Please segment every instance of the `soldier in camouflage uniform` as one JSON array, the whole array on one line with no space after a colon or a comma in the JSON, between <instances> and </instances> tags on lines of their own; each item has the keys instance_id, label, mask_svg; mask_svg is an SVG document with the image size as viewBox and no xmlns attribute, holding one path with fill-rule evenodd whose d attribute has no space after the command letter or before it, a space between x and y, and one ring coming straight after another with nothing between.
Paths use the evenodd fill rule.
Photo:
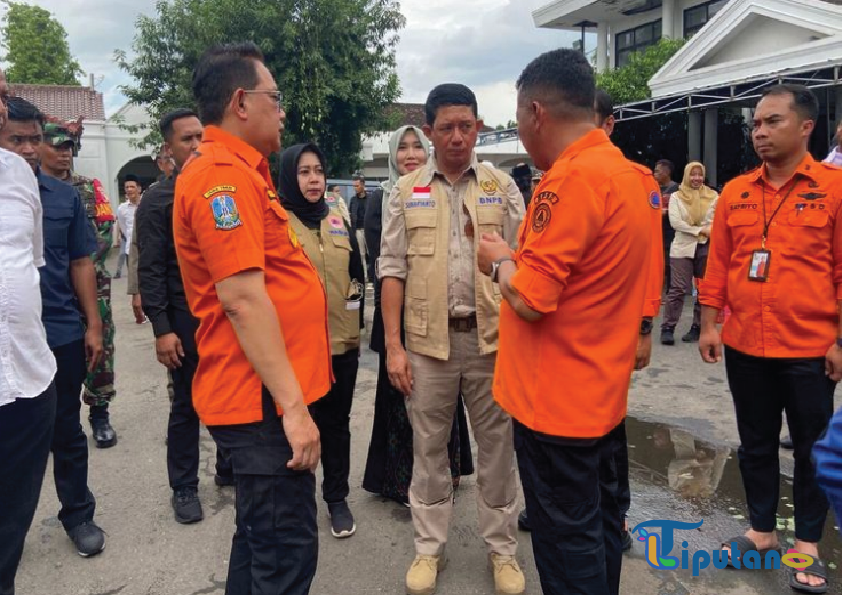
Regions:
<instances>
[{"instance_id":1,"label":"soldier in camouflage uniform","mask_svg":"<svg viewBox=\"0 0 842 596\"><path fill-rule=\"evenodd\" d=\"M48 122L44 125L44 148L42 152L42 171L74 186L85 204L89 219L96 232L97 250L92 256L96 272L99 308L103 326L103 356L95 370L87 374L84 385L84 401L90 408L89 418L96 446L100 448L112 447L117 441L117 436L110 424L108 407L115 395L114 378L115 331L111 305L111 275L105 265L113 240L112 236L115 219L108 199L105 195L100 182L76 174L71 171L72 161L68 159L68 150L77 155L82 126L78 125L78 131L72 131L64 123Z\"/></svg>"}]
</instances>

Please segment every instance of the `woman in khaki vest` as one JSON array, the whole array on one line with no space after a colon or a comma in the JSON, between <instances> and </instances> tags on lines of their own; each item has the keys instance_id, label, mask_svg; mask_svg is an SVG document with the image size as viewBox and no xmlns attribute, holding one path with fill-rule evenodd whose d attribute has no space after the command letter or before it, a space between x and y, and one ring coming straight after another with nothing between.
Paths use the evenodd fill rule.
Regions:
<instances>
[{"instance_id":1,"label":"woman in khaki vest","mask_svg":"<svg viewBox=\"0 0 842 596\"><path fill-rule=\"evenodd\" d=\"M412 431L403 394L391 385L386 368L386 354L383 321L379 306L380 282L378 278L375 282L375 307L371 335L371 349L379 354L379 367L372 433L362 486L365 490L408 506L408 491L412 476L413 454ZM375 262L380 253L383 207L399 177L407 174L426 164L429 153L429 142L419 127L405 126L392 133L389 144L389 161L390 179L382 184L382 198L375 195L369 199L365 221L365 232L370 258ZM448 447L453 485L458 486L461 476L473 474L473 465L468 427L463 401L460 395Z\"/></svg>"},{"instance_id":2,"label":"woman in khaki vest","mask_svg":"<svg viewBox=\"0 0 842 596\"><path fill-rule=\"evenodd\" d=\"M320 432L324 478L322 490L329 511L332 535L337 538L345 538L354 534L356 528L353 516L348 507L350 456L350 413L359 363L360 330L363 326L364 271L358 244L347 223L338 209L330 209L324 198L326 184L324 156L317 146L310 144L299 144L286 149L281 156L280 198L290 217L290 227L319 274L327 295L329 328L335 381L329 393L311 406L311 412Z\"/></svg>"}]
</instances>

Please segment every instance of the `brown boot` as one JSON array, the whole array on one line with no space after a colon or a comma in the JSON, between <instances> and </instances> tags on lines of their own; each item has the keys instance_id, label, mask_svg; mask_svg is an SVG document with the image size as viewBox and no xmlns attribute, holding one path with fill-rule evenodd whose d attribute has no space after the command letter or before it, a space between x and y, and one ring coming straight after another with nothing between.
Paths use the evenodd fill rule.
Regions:
<instances>
[{"instance_id":1,"label":"brown boot","mask_svg":"<svg viewBox=\"0 0 842 596\"><path fill-rule=\"evenodd\" d=\"M446 562L442 556L432 555L417 555L406 575L406 593L413 595L435 594L437 576L439 572L444 570Z\"/></svg>"},{"instance_id":2,"label":"brown boot","mask_svg":"<svg viewBox=\"0 0 842 596\"><path fill-rule=\"evenodd\" d=\"M523 574L515 557L511 556L495 554L490 555L496 594L513 595L523 594L525 591L525 579Z\"/></svg>"}]
</instances>

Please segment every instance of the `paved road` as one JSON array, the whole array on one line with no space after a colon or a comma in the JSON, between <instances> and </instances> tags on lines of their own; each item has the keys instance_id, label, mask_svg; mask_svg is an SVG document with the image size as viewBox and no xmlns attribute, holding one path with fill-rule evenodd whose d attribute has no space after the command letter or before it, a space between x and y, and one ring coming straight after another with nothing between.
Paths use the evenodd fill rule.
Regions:
<instances>
[{"instance_id":1,"label":"paved road","mask_svg":"<svg viewBox=\"0 0 842 596\"><path fill-rule=\"evenodd\" d=\"M53 483L48 474L18 575L19 593L104 594L137 593L213 594L223 592L234 520L233 489L217 489L212 482L214 451L211 437L203 433L200 495L207 515L202 523L185 527L173 521L165 462L165 436L168 407L165 370L155 361L150 326L134 324L122 279L114 281L115 315L117 326L117 400L112 409L113 424L119 434L118 446L104 451L91 447L89 483L98 501L96 521L107 531L106 551L91 560L79 558L56 518L58 506ZM689 550L715 548L718 540L741 532L745 513L735 454L737 434L722 365L702 365L694 346L680 345L669 349L656 346L652 368L636 375L631 389L629 430L631 449L633 502L631 524L650 519L706 520L703 527L678 538L690 542ZM313 593L340 594L404 593L403 578L413 554L412 528L408 509L370 495L359 489L372 421L376 373L376 356L364 349L352 417L352 488L350 503L359 524L355 537L342 541L331 538L324 506L320 503L320 556ZM642 546L636 543L634 552L625 558L621 590L626 593L788 593L782 571L765 572L705 571L696 579L687 571L661 571L650 568L643 558ZM440 578L439 593L474 594L494 592L483 545L476 529L475 477L467 477L459 488L448 549L450 565ZM541 593L528 534L523 534L519 558L526 572L528 593ZM842 562L842 546L830 520L826 556ZM783 478L782 517L791 517L791 485ZM791 457L782 452L784 468L791 469ZM792 539L792 526L783 536Z\"/></svg>"}]
</instances>

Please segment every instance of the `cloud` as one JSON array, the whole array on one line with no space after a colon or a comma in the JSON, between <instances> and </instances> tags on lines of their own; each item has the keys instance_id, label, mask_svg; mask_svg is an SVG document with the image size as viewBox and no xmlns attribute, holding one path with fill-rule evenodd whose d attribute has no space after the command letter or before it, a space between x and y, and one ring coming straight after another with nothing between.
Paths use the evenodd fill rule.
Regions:
<instances>
[{"instance_id":1,"label":"cloud","mask_svg":"<svg viewBox=\"0 0 842 596\"><path fill-rule=\"evenodd\" d=\"M401 100L423 102L431 88L442 82L459 82L471 86L478 98L480 112L489 124L505 123L514 116L515 98L514 83L521 70L532 58L545 51L559 47L569 47L576 37L575 33L535 29L530 12L548 0L403 0L401 7L407 21L397 52L398 70L403 92ZM155 14L155 0L36 0L33 2L52 12L67 30L71 50L85 72L95 74L98 82L97 88L104 93L107 114L116 111L125 101L118 87L131 82L112 60L115 49L129 50L135 33L134 24L139 14Z\"/></svg>"}]
</instances>

